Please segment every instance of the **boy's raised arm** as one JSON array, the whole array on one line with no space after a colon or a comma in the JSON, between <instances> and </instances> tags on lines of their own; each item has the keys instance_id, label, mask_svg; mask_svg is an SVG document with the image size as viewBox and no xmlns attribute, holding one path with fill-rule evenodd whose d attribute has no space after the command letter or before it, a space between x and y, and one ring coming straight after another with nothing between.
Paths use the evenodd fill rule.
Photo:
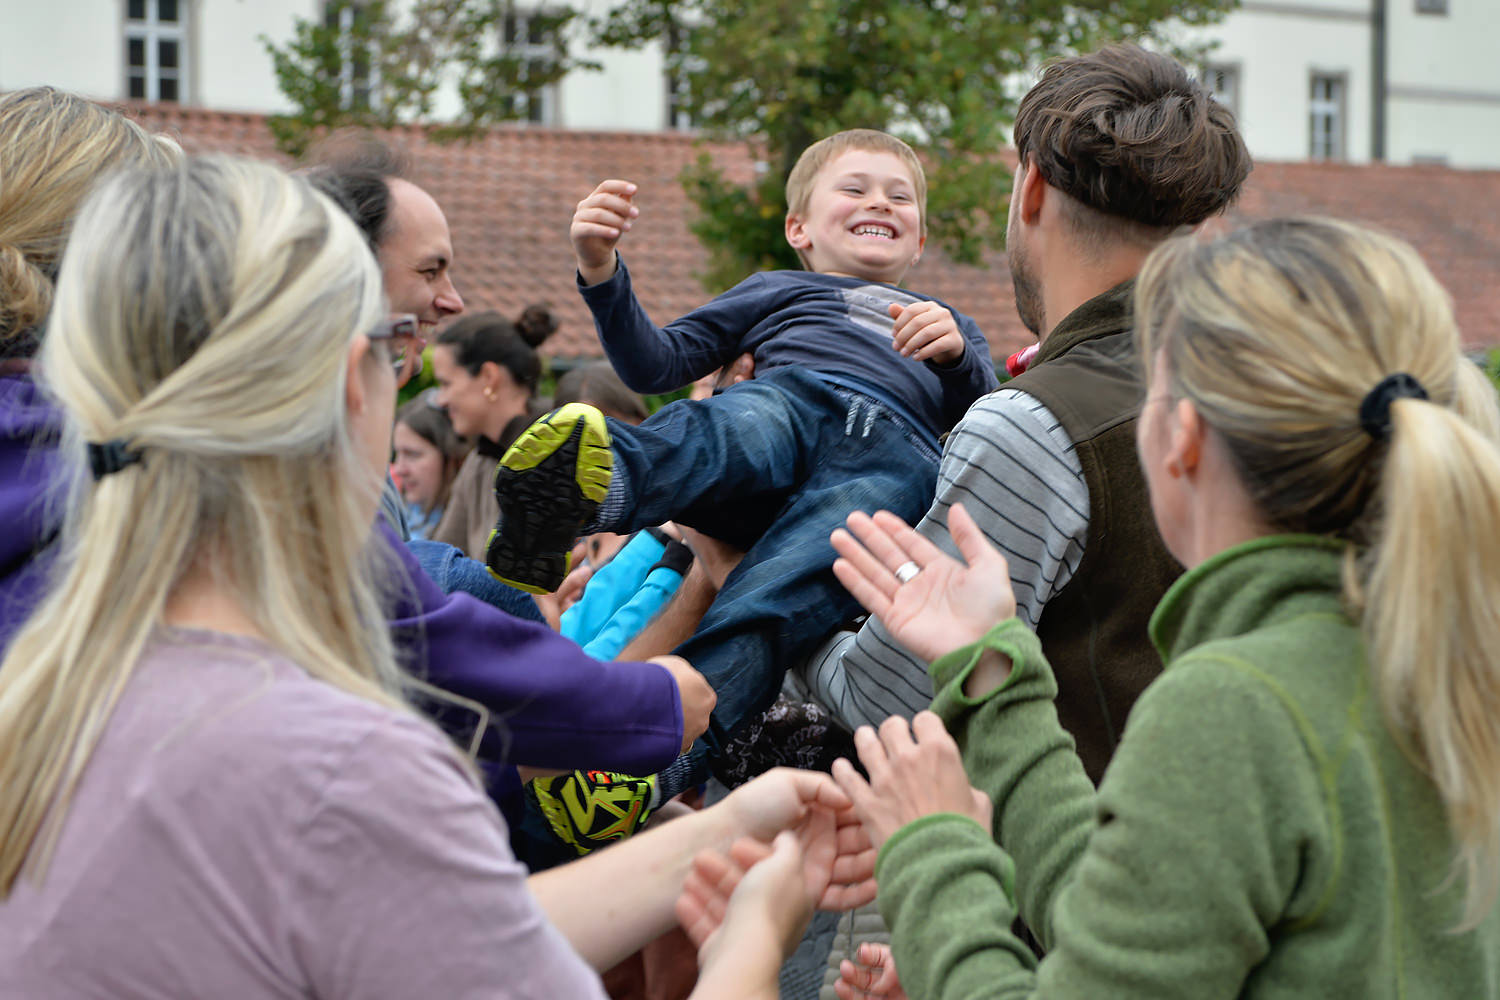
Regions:
<instances>
[{"instance_id":1,"label":"boy's raised arm","mask_svg":"<svg viewBox=\"0 0 1500 1000\"><path fill-rule=\"evenodd\" d=\"M594 285L609 279L616 272L615 248L622 235L630 229L640 210L632 202L638 186L626 180L610 179L600 183L591 194L578 203L570 228L570 237L574 247L578 271L585 285Z\"/></svg>"}]
</instances>

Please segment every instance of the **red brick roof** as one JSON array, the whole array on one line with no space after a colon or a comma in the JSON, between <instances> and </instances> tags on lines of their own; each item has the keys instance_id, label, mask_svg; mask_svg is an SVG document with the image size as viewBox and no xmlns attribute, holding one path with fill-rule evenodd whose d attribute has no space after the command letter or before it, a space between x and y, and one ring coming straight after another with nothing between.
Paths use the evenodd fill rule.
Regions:
<instances>
[{"instance_id":1,"label":"red brick roof","mask_svg":"<svg viewBox=\"0 0 1500 1000\"><path fill-rule=\"evenodd\" d=\"M747 177L751 167L742 146L700 146L692 136L678 133L606 133L516 126L496 129L475 142L444 145L428 142L419 126L395 130L388 137L412 152L415 178L441 203L450 221L455 249L454 277L469 309L494 309L513 316L531 302L546 302L556 311L562 326L543 351L562 357L598 356L591 320L574 290L572 256L566 232L575 203L606 177L623 177L638 183L641 218L623 245L643 304L660 323L681 314L709 298L697 279L705 254L685 225L690 208L677 177L705 147L730 171ZM1434 167L1359 166L1299 163L1261 163L1253 171L1234 217L1253 218L1302 213L1326 214L1373 223L1412 242L1455 298L1460 327L1468 345L1500 346L1500 171L1468 171ZM958 266L937 253L929 253L912 273L909 284L975 317L1000 358L1032 341L1017 319L1003 254L993 254L982 268ZM138 105L126 109L147 127L175 135L189 152L225 152L279 160L263 116L160 105Z\"/></svg>"}]
</instances>

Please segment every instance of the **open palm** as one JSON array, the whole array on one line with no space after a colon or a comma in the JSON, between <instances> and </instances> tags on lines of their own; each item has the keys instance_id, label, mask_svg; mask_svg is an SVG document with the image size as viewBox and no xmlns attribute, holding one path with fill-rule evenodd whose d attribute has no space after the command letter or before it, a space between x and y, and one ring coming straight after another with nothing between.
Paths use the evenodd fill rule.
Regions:
<instances>
[{"instance_id":1,"label":"open palm","mask_svg":"<svg viewBox=\"0 0 1500 1000\"><path fill-rule=\"evenodd\" d=\"M893 637L918 656L932 660L981 638L992 626L1016 613L1006 560L984 537L962 506L954 504L949 513L949 530L965 562L955 561L893 514L882 510L872 517L856 511L847 518L848 531L836 530L830 539L840 557L833 568L840 581L867 610L879 617ZM904 568L905 583L896 574Z\"/></svg>"}]
</instances>

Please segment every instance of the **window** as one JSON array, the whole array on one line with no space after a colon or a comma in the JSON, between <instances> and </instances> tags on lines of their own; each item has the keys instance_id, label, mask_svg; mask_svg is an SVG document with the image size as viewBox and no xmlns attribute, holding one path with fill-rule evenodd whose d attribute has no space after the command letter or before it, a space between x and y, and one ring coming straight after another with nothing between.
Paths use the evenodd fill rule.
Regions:
<instances>
[{"instance_id":1,"label":"window","mask_svg":"<svg viewBox=\"0 0 1500 1000\"><path fill-rule=\"evenodd\" d=\"M1239 112L1238 99L1240 87L1240 68L1236 65L1210 65L1204 69L1203 81L1213 98L1228 109L1238 117Z\"/></svg>"},{"instance_id":2,"label":"window","mask_svg":"<svg viewBox=\"0 0 1500 1000\"><path fill-rule=\"evenodd\" d=\"M1415 0L1415 13L1420 14L1428 14L1446 16L1449 12L1448 0Z\"/></svg>"},{"instance_id":3,"label":"window","mask_svg":"<svg viewBox=\"0 0 1500 1000\"><path fill-rule=\"evenodd\" d=\"M506 11L503 23L502 44L506 54L518 60L517 88L512 98L512 107L519 118L538 124L554 125L558 123L558 86L550 78L563 55L564 48L558 27L564 16L536 9L519 9L513 6ZM532 80L550 81L533 85Z\"/></svg>"},{"instance_id":4,"label":"window","mask_svg":"<svg viewBox=\"0 0 1500 1000\"><path fill-rule=\"evenodd\" d=\"M1345 142L1345 102L1346 80L1342 74L1315 73L1310 78L1309 126L1310 133L1309 156L1315 160L1341 160L1346 157Z\"/></svg>"},{"instance_id":5,"label":"window","mask_svg":"<svg viewBox=\"0 0 1500 1000\"><path fill-rule=\"evenodd\" d=\"M132 99L152 101L179 102L186 96L186 80L184 4L178 0L127 0L125 37L126 55L126 96Z\"/></svg>"},{"instance_id":6,"label":"window","mask_svg":"<svg viewBox=\"0 0 1500 1000\"><path fill-rule=\"evenodd\" d=\"M695 58L682 58L681 62L674 63L680 52L685 41L686 29L674 18L669 17L664 37L668 68L665 74L665 123L667 129L686 130L693 128L692 118L685 106L688 92L687 75L698 68L701 61Z\"/></svg>"},{"instance_id":7,"label":"window","mask_svg":"<svg viewBox=\"0 0 1500 1000\"><path fill-rule=\"evenodd\" d=\"M339 56L339 71L340 107L349 110L365 110L371 108L375 100L375 78L368 21L369 13L367 5L356 0L329 0L324 9L324 26L336 33Z\"/></svg>"}]
</instances>

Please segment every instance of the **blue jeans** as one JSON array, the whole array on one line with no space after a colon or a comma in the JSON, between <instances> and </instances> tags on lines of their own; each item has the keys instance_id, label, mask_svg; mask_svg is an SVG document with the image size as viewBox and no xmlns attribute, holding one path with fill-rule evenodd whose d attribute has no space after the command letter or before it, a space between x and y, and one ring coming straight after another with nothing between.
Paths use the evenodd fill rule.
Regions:
<instances>
[{"instance_id":1,"label":"blue jeans","mask_svg":"<svg viewBox=\"0 0 1500 1000\"><path fill-rule=\"evenodd\" d=\"M638 427L609 421L617 473L594 530L630 531L671 519L749 548L691 638L676 650L707 678L719 696L707 735L693 756L699 762L774 702L787 666L810 654L825 636L861 610L833 575L830 533L854 510L889 509L911 523L927 512L934 495L939 455L903 418L870 397L829 384L801 369L780 367L707 400L673 402Z\"/></svg>"}]
</instances>

